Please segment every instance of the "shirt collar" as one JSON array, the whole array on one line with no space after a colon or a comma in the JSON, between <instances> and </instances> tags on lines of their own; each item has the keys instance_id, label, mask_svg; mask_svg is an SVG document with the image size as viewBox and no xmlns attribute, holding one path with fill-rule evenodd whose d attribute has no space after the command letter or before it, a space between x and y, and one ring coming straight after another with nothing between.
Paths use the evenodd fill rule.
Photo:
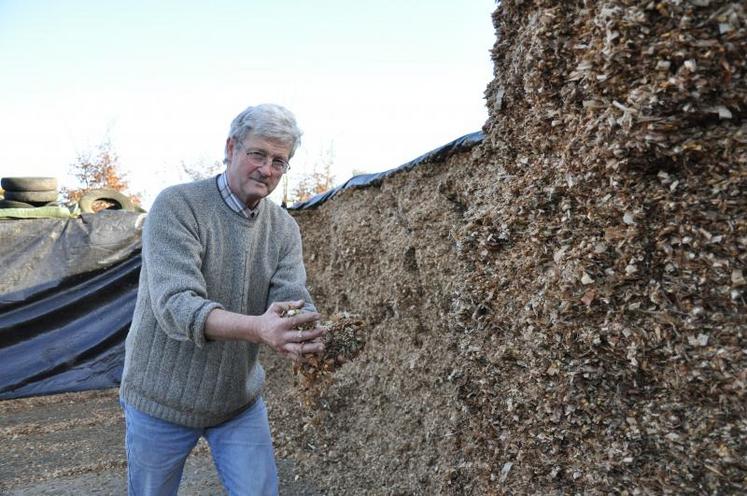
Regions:
<instances>
[{"instance_id":1,"label":"shirt collar","mask_svg":"<svg viewBox=\"0 0 747 496\"><path fill-rule=\"evenodd\" d=\"M257 216L259 207L252 209L246 206L231 190L228 183L227 173L225 171L217 177L217 182L218 188L224 201L231 210L249 219L253 219Z\"/></svg>"}]
</instances>

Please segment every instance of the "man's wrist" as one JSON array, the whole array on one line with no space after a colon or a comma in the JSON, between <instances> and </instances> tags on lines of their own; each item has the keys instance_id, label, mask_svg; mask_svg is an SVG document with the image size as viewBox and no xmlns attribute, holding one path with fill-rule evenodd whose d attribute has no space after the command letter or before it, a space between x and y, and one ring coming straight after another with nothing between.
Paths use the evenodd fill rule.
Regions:
<instances>
[{"instance_id":1,"label":"man's wrist","mask_svg":"<svg viewBox=\"0 0 747 496\"><path fill-rule=\"evenodd\" d=\"M259 318L255 316L244 315L217 308L208 314L205 324L204 334L207 340L221 341L234 340L248 341L255 343L261 343L259 328Z\"/></svg>"}]
</instances>

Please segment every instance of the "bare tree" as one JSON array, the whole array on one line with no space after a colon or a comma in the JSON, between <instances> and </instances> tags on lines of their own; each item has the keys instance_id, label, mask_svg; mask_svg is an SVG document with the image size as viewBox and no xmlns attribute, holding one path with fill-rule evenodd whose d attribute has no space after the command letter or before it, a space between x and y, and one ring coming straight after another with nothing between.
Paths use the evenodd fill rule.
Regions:
<instances>
[{"instance_id":1,"label":"bare tree","mask_svg":"<svg viewBox=\"0 0 747 496\"><path fill-rule=\"evenodd\" d=\"M119 157L113 149L110 139L106 137L94 150L80 152L69 168L78 181L80 187L74 188L62 188L61 192L66 201L73 202L79 201L82 196L90 190L103 188L115 190L121 192L126 192L129 188L126 178L126 174L122 172ZM140 198L136 195L129 194L133 204L140 205Z\"/></svg>"},{"instance_id":2,"label":"bare tree","mask_svg":"<svg viewBox=\"0 0 747 496\"><path fill-rule=\"evenodd\" d=\"M291 197L287 199L287 192L283 203L303 201L317 194L322 193L332 188L334 184L334 176L331 171L335 156L334 145L332 144L322 150L318 159L313 163L311 172L302 174L298 182L294 188Z\"/></svg>"},{"instance_id":3,"label":"bare tree","mask_svg":"<svg viewBox=\"0 0 747 496\"><path fill-rule=\"evenodd\" d=\"M222 172L225 167L221 161L216 160L211 162L205 159L201 159L191 164L187 164L186 162L182 161L180 165L185 174L192 180L195 181L212 177Z\"/></svg>"}]
</instances>

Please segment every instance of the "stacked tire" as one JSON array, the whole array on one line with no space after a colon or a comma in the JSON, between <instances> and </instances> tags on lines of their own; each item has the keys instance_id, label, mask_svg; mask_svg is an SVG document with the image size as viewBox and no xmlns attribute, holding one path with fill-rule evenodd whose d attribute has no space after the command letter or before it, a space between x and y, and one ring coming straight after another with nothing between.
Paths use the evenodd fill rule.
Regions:
<instances>
[{"instance_id":1,"label":"stacked tire","mask_svg":"<svg viewBox=\"0 0 747 496\"><path fill-rule=\"evenodd\" d=\"M0 208L30 208L44 206L57 201L58 197L58 183L56 178L52 177L5 177L0 180L0 184L4 192L4 199L0 200Z\"/></svg>"},{"instance_id":2,"label":"stacked tire","mask_svg":"<svg viewBox=\"0 0 747 496\"><path fill-rule=\"evenodd\" d=\"M95 213L102 209L123 210L133 212L136 208L131 199L125 195L113 189L101 188L103 189L94 189L89 191L82 196L78 202L81 212L86 213ZM100 202L104 202L102 206Z\"/></svg>"}]
</instances>

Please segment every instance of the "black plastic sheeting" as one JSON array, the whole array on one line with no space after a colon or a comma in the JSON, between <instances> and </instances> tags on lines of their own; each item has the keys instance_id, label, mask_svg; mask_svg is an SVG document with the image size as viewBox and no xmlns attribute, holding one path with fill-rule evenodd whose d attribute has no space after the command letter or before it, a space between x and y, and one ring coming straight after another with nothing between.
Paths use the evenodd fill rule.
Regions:
<instances>
[{"instance_id":1,"label":"black plastic sheeting","mask_svg":"<svg viewBox=\"0 0 747 496\"><path fill-rule=\"evenodd\" d=\"M3 296L0 306L0 400L47 394L114 387L120 383L124 358L124 342L134 310L141 260L138 252L123 262L103 271L69 277L51 290L38 291L30 297L21 300L13 293Z\"/></svg>"},{"instance_id":2,"label":"black plastic sheeting","mask_svg":"<svg viewBox=\"0 0 747 496\"><path fill-rule=\"evenodd\" d=\"M386 178L398 173L411 170L416 167L425 163L443 160L452 154L468 150L483 141L485 135L481 130L463 136L443 146L422 155L417 158L398 167L378 173L365 174L354 176L343 184L325 192L314 196L305 201L296 203L289 207L289 210L298 210L314 208L319 206L343 190L351 188L359 188L378 184Z\"/></svg>"},{"instance_id":3,"label":"black plastic sheeting","mask_svg":"<svg viewBox=\"0 0 747 496\"><path fill-rule=\"evenodd\" d=\"M94 214L84 214L74 219L29 219L0 221L0 266L2 273L0 280L0 300L8 298L4 294L13 292L20 301L30 296L42 287L52 288L64 279L72 275L100 270L113 265L129 257L132 252L140 247L141 226L144 218L142 214L117 210L105 210Z\"/></svg>"},{"instance_id":4,"label":"black plastic sheeting","mask_svg":"<svg viewBox=\"0 0 747 496\"><path fill-rule=\"evenodd\" d=\"M123 366L124 340L133 314L140 268L140 256L142 215L123 211L104 211L71 219L29 219L0 221L0 266L2 270L0 281L0 400L38 395L112 387L119 383Z\"/></svg>"}]
</instances>

